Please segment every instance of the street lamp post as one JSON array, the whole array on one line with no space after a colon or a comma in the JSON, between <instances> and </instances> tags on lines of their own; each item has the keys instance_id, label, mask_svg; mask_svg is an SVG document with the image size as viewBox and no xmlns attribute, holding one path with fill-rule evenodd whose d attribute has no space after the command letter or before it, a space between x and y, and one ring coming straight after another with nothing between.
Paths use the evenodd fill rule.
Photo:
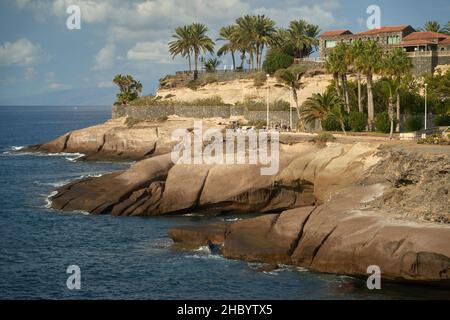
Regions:
<instances>
[{"instance_id":1,"label":"street lamp post","mask_svg":"<svg viewBox=\"0 0 450 320\"><path fill-rule=\"evenodd\" d=\"M425 83L425 107L424 124L425 130L427 130L427 89L428 85L429 84Z\"/></svg>"},{"instance_id":2,"label":"street lamp post","mask_svg":"<svg viewBox=\"0 0 450 320\"><path fill-rule=\"evenodd\" d=\"M269 76L271 75L267 74L266 73L267 87L267 112L266 119L267 129L269 129Z\"/></svg>"}]
</instances>

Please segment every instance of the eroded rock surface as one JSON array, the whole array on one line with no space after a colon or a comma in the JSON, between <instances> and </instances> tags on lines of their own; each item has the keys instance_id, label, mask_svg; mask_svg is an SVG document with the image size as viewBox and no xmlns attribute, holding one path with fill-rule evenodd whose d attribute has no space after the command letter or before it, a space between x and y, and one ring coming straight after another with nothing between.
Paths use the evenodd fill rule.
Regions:
<instances>
[{"instance_id":1,"label":"eroded rock surface","mask_svg":"<svg viewBox=\"0 0 450 320\"><path fill-rule=\"evenodd\" d=\"M139 160L171 152L174 146L177 142L171 139L172 132L177 129L188 129L193 127L195 119L178 119L174 117L168 121L156 122L147 122L143 121L132 124L130 124L126 118L121 118L113 119L101 124L67 133L52 141L43 144L31 146L21 151L30 151L48 153L81 153L85 155L84 159L89 160ZM205 130L212 127L222 130L223 126L214 121L205 121L203 123Z\"/></svg>"},{"instance_id":2,"label":"eroded rock surface","mask_svg":"<svg viewBox=\"0 0 450 320\"><path fill-rule=\"evenodd\" d=\"M169 154L142 160L126 171L80 181L58 189L58 194L51 199L53 208L64 210L80 210L95 214L110 213L117 215L156 215L185 213L194 211L211 215L229 213L263 213L280 212L287 209L313 205L324 202L329 195L336 189L355 184L368 168L361 162L376 163L376 146L367 144L345 145L335 144L321 150L310 143L285 149L281 156L278 175L272 176L261 176L259 165L191 165L173 164Z\"/></svg>"},{"instance_id":3,"label":"eroded rock surface","mask_svg":"<svg viewBox=\"0 0 450 320\"><path fill-rule=\"evenodd\" d=\"M202 245L201 239L212 239L223 245L222 252L224 257L277 264L290 264L308 268L320 272L344 274L354 276L367 277L367 266L376 265L380 267L382 278L399 281L410 281L441 286L450 286L450 225L422 224L389 219L367 208L367 195L377 195L383 186L375 185L368 187L351 187L341 193L337 193L325 204L294 209L278 214L267 215L255 218L238 221L228 225L213 226L211 234L206 227L188 229L181 227L170 230L169 234L178 245ZM188 232L192 236L183 236L183 232Z\"/></svg>"}]
</instances>

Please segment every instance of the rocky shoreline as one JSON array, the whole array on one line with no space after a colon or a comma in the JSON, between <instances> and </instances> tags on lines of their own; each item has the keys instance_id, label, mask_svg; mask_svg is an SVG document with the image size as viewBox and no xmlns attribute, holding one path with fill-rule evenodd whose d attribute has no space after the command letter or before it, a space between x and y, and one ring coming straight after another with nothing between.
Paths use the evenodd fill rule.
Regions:
<instances>
[{"instance_id":1,"label":"rocky shoreline","mask_svg":"<svg viewBox=\"0 0 450 320\"><path fill-rule=\"evenodd\" d=\"M450 152L446 149L436 155L374 142L316 144L308 142L292 142L281 145L280 168L276 176L261 176L257 165L196 165L174 164L168 153L174 145L169 136L174 128L191 128L193 120L179 119L157 123L144 122L129 126L124 119L115 119L101 125L72 132L48 143L30 147L28 151L49 152L82 152L87 160L110 159L128 159L139 160L128 169L99 177L80 180L57 189L57 194L51 198L53 208L65 211L84 211L94 214L110 214L118 216L147 216L195 213L206 215L260 213L258 217L225 224L174 228L168 233L176 245L191 248L211 244L219 248L224 257L277 264L290 264L308 268L315 271L367 277L367 266L378 265L385 279L450 287L450 201L448 197L450 164ZM226 126L218 120L206 121L206 127L223 130Z\"/></svg>"}]
</instances>

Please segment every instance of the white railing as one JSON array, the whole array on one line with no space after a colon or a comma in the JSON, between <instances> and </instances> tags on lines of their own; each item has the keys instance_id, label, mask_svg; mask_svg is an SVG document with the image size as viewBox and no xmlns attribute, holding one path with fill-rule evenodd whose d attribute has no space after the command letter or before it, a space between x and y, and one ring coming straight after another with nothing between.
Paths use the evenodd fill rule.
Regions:
<instances>
[{"instance_id":1,"label":"white railing","mask_svg":"<svg viewBox=\"0 0 450 320\"><path fill-rule=\"evenodd\" d=\"M325 62L322 58L318 57L309 57L305 58L298 58L294 59L302 62Z\"/></svg>"},{"instance_id":2,"label":"white railing","mask_svg":"<svg viewBox=\"0 0 450 320\"><path fill-rule=\"evenodd\" d=\"M418 51L414 52L406 52L407 56L412 57L429 57L433 56L433 52L431 51Z\"/></svg>"}]
</instances>

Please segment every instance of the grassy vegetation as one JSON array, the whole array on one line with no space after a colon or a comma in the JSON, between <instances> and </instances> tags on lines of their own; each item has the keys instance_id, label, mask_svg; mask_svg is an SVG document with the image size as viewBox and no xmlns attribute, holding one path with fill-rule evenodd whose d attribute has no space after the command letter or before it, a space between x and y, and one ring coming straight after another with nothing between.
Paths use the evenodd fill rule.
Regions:
<instances>
[{"instance_id":1,"label":"grassy vegetation","mask_svg":"<svg viewBox=\"0 0 450 320\"><path fill-rule=\"evenodd\" d=\"M267 109L267 103L266 101L258 100L247 100L242 103L243 102L238 102L237 105L238 106L247 108L250 111L266 111ZM290 103L282 99L280 99L273 102L269 103L269 110L272 111L289 111L290 107Z\"/></svg>"},{"instance_id":2,"label":"grassy vegetation","mask_svg":"<svg viewBox=\"0 0 450 320\"><path fill-rule=\"evenodd\" d=\"M171 99L164 99L158 96L159 97L152 96L148 96L140 97L134 100L129 104L132 106L193 106L191 107L200 106L231 106L222 101L222 97L216 96L209 98L197 99L190 101L183 101L170 98Z\"/></svg>"}]
</instances>

